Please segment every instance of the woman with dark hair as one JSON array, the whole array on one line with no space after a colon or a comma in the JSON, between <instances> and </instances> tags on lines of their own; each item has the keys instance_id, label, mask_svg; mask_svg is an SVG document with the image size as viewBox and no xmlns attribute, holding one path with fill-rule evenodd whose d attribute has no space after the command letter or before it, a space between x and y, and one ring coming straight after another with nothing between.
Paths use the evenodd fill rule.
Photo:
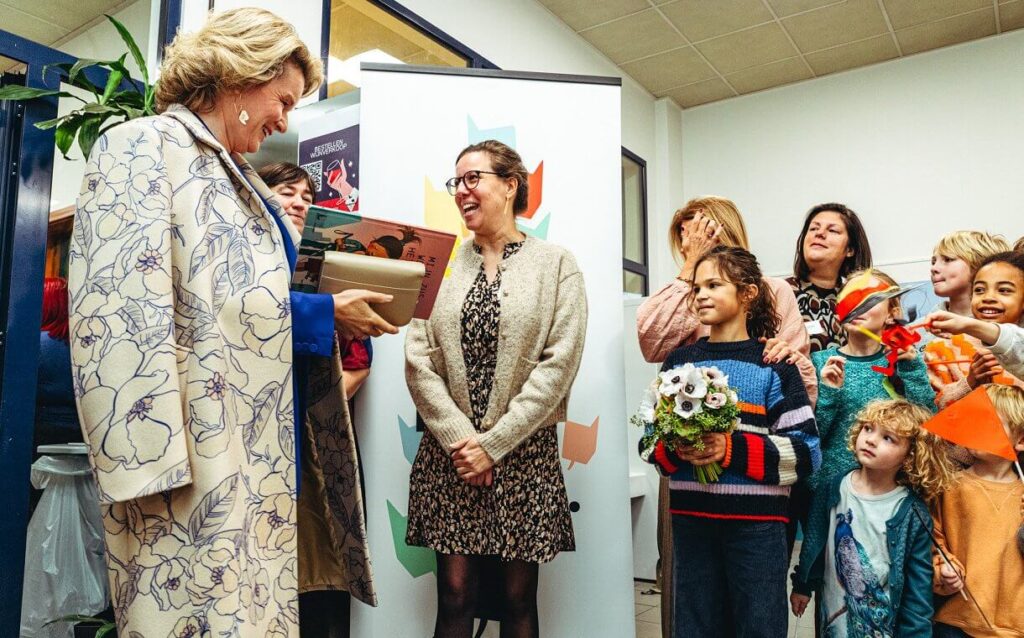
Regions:
<instances>
[{"instance_id":1,"label":"woman with dark hair","mask_svg":"<svg viewBox=\"0 0 1024 638\"><path fill-rule=\"evenodd\" d=\"M872 261L870 246L862 224L855 211L840 203L825 203L813 207L807 214L797 242L794 264L794 276L787 279L793 290L810 339L811 352L845 344L845 334L835 313L836 297L849 273L871 267Z\"/></svg>"},{"instance_id":2,"label":"woman with dark hair","mask_svg":"<svg viewBox=\"0 0 1024 638\"><path fill-rule=\"evenodd\" d=\"M475 236L459 247L429 320L413 320L406 337L406 380L416 408L427 428L411 470L407 543L434 549L437 559L438 608L434 636L438 638L470 638L482 575L488 565L499 561L504 595L501 634L502 638L531 638L540 635L537 605L539 565L576 546L562 471L555 424L565 419L569 392L579 367L585 339L587 315L584 279L571 252L522 233L516 226L516 217L528 206L528 176L519 154L504 144L491 140L467 147L457 158L456 175L447 184L466 226Z\"/></svg>"},{"instance_id":3,"label":"woman with dark hair","mask_svg":"<svg viewBox=\"0 0 1024 638\"><path fill-rule=\"evenodd\" d=\"M300 235L302 234L309 208L313 203L316 191L311 177L304 169L297 165L287 162L277 162L263 167L258 170L258 175L271 190Z\"/></svg>"}]
</instances>

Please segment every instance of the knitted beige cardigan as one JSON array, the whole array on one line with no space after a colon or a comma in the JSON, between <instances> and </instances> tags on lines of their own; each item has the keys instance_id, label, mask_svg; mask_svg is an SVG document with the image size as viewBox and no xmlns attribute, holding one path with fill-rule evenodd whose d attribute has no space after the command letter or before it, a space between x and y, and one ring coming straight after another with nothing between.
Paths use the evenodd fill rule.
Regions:
<instances>
[{"instance_id":1,"label":"knitted beige cardigan","mask_svg":"<svg viewBox=\"0 0 1024 638\"><path fill-rule=\"evenodd\" d=\"M483 258L473 250L472 242L464 242L457 253L450 274L441 287L430 320L414 320L408 329L405 346L407 383L418 412L432 434L446 447L476 434L480 444L496 463L540 427L565 420L570 388L578 370L585 340L587 308L583 277L571 253L560 247L528 236L520 250L501 263L499 339L496 368L487 410L478 434L468 415L472 414L461 339L461 318L463 302L482 267Z\"/></svg>"}]
</instances>

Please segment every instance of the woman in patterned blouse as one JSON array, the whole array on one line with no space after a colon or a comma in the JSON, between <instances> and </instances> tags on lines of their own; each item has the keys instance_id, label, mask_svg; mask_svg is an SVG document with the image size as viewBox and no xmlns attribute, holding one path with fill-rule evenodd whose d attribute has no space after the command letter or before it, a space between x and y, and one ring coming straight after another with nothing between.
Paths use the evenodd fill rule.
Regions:
<instances>
[{"instance_id":1,"label":"woman in patterned blouse","mask_svg":"<svg viewBox=\"0 0 1024 638\"><path fill-rule=\"evenodd\" d=\"M835 313L836 297L848 273L870 267L872 262L870 246L862 224L854 211L841 203L825 203L813 207L808 213L797 242L794 264L794 276L787 279L795 294L800 312L804 319L813 352L845 344L845 334Z\"/></svg>"}]
</instances>

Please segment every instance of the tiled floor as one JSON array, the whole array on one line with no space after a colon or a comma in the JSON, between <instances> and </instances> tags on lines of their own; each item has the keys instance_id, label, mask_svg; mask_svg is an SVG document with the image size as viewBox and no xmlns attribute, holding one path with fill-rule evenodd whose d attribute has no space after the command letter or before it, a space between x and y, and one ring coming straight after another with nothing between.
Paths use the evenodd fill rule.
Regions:
<instances>
[{"instance_id":1,"label":"tiled floor","mask_svg":"<svg viewBox=\"0 0 1024 638\"><path fill-rule=\"evenodd\" d=\"M636 638L661 638L661 618L660 593L653 592L655 585L648 581L634 581L634 589ZM790 614L788 638L814 638L814 601L812 600L804 614L800 619ZM799 545L794 552L794 556L799 556Z\"/></svg>"}]
</instances>

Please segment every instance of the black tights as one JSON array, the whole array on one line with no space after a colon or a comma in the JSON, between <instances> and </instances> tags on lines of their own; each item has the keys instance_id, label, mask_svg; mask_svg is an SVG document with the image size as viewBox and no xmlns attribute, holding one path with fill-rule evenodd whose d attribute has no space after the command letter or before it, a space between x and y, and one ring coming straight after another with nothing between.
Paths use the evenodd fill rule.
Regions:
<instances>
[{"instance_id":1,"label":"black tights","mask_svg":"<svg viewBox=\"0 0 1024 638\"><path fill-rule=\"evenodd\" d=\"M488 562L491 557L464 555L448 555L437 552L438 608L434 638L472 638L473 625L478 603L482 569L488 564L499 564L504 597L500 625L500 638L539 638L539 623L537 607L538 564L516 560L509 562Z\"/></svg>"}]
</instances>

